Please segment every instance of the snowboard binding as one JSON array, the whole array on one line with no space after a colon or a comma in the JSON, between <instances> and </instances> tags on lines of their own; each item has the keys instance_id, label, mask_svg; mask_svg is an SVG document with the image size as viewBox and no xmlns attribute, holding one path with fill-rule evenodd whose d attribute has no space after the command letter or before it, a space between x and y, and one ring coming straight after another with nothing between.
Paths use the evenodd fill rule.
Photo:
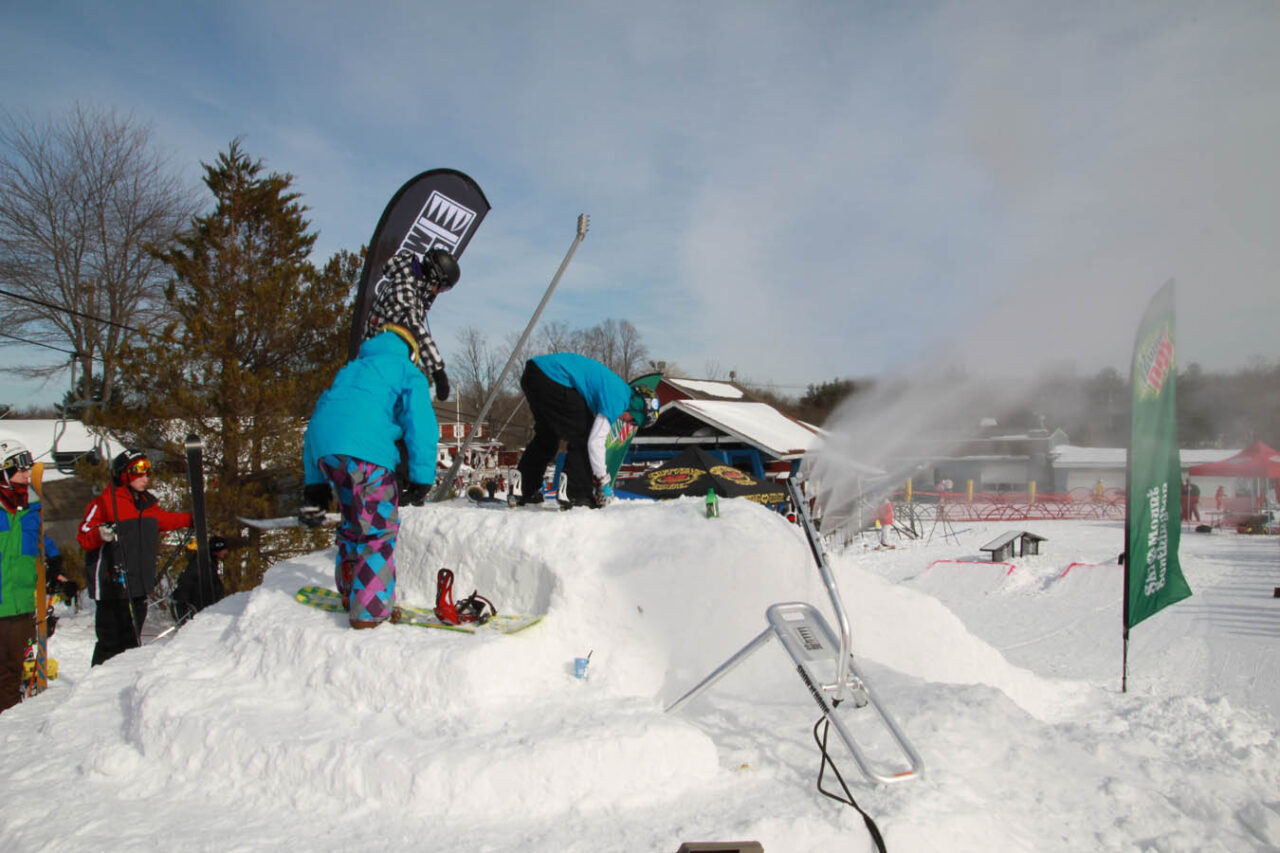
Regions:
<instances>
[{"instance_id":1,"label":"snowboard binding","mask_svg":"<svg viewBox=\"0 0 1280 853\"><path fill-rule=\"evenodd\" d=\"M491 602L476 591L469 596L455 603L453 599L453 586L454 574L449 568L441 568L437 576L437 593L434 613L441 621L454 625L469 623L484 624L496 614L496 610Z\"/></svg>"}]
</instances>

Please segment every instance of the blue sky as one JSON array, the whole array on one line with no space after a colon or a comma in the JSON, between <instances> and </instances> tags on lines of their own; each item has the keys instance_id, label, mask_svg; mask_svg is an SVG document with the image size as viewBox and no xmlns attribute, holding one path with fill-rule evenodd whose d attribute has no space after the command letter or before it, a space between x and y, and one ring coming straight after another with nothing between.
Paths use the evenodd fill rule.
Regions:
<instances>
[{"instance_id":1,"label":"blue sky","mask_svg":"<svg viewBox=\"0 0 1280 853\"><path fill-rule=\"evenodd\" d=\"M1165 280L1177 278L1181 361L1228 368L1278 353L1280 241L1280 3L1260 2L848 2L444 3L228 2L201 4L0 0L0 109L43 118L77 101L133 114L192 180L235 136L271 169L293 173L319 236L317 260L367 242L387 200L406 179L430 167L459 168L479 182L494 208L462 260L463 282L431 312L446 358L461 328L476 325L497 341L522 329L573 238L576 216L588 212L593 225L543 318L585 327L612 316L634 322L652 353L696 376L738 375L790 391L834 377L879 375L947 362L976 371L1025 371L1045 365L1124 368L1144 304ZM0 364L57 354L0 348ZM66 376L51 381L35 398L60 398ZM0 401L14 392L0 376Z\"/></svg>"}]
</instances>

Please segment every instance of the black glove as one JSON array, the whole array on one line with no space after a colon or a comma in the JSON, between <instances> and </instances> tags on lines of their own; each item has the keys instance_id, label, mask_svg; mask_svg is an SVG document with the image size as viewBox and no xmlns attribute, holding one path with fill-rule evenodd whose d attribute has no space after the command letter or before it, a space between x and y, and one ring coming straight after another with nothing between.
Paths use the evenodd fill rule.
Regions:
<instances>
[{"instance_id":1,"label":"black glove","mask_svg":"<svg viewBox=\"0 0 1280 853\"><path fill-rule=\"evenodd\" d=\"M327 510L332 501L332 490L330 484L326 482L306 485L303 492L303 501L305 505L318 507L322 511Z\"/></svg>"},{"instance_id":2,"label":"black glove","mask_svg":"<svg viewBox=\"0 0 1280 853\"><path fill-rule=\"evenodd\" d=\"M401 501L402 505L422 506L430 489L429 485L415 482L411 482L402 490Z\"/></svg>"},{"instance_id":3,"label":"black glove","mask_svg":"<svg viewBox=\"0 0 1280 853\"><path fill-rule=\"evenodd\" d=\"M436 400L442 402L448 399L450 391L449 381L444 369L442 368L432 373L432 378L436 386Z\"/></svg>"}]
</instances>

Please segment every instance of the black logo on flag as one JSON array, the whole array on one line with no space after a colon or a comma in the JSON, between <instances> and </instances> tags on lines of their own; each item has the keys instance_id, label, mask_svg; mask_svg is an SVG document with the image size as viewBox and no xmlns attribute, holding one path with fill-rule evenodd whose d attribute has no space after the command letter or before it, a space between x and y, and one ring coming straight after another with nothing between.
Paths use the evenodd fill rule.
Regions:
<instances>
[{"instance_id":1,"label":"black logo on flag","mask_svg":"<svg viewBox=\"0 0 1280 853\"><path fill-rule=\"evenodd\" d=\"M432 192L399 246L399 250L408 249L420 255L437 245L442 245L452 254L456 255L458 246L476 219L476 212L437 191Z\"/></svg>"}]
</instances>

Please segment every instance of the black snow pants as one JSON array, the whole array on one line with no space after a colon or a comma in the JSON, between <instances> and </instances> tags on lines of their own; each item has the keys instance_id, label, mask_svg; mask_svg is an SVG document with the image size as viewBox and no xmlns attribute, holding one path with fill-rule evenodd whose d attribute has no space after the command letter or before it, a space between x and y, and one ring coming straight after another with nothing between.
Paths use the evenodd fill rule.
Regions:
<instances>
[{"instance_id":1,"label":"black snow pants","mask_svg":"<svg viewBox=\"0 0 1280 853\"><path fill-rule=\"evenodd\" d=\"M528 361L521 378L521 387L534 418L534 433L517 466L521 476L522 497L526 502L540 492L546 468L556 455L560 441L567 443L564 469L568 482L565 495L560 496L562 500L581 503L590 503L593 490L593 479L587 448L587 442L595 416L580 393L574 389L551 380L533 361Z\"/></svg>"}]
</instances>

